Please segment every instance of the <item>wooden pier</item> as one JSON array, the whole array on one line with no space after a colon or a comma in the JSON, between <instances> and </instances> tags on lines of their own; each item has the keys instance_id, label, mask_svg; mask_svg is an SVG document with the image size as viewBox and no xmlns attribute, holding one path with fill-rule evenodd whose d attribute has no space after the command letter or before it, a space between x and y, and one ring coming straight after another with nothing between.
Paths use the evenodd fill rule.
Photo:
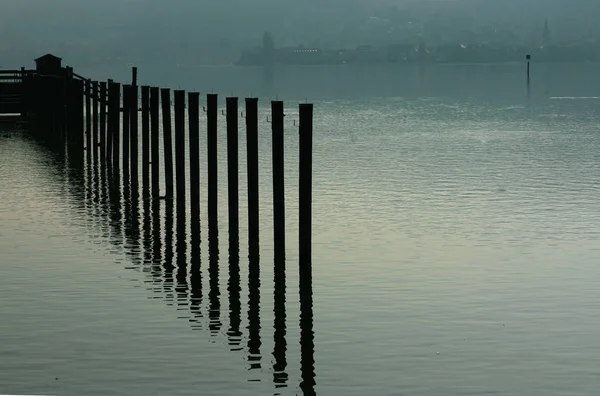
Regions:
<instances>
[{"instance_id":1,"label":"wooden pier","mask_svg":"<svg viewBox=\"0 0 600 396\"><path fill-rule=\"evenodd\" d=\"M220 115L217 94L206 94L206 106L201 106L201 93L158 87L137 85L137 68L132 68L132 82L95 81L76 74L71 67L63 67L61 58L48 54L36 60L36 69L0 70L0 117L26 122L28 132L50 149L66 157L70 167L84 174L98 175L98 182L86 187L92 195L109 201L114 213L123 213L123 220L137 223L125 228L125 238L133 241L145 238L134 234L141 229L150 235L160 226L156 213L163 211L165 215L164 228L171 229L176 218L177 229L164 235L164 257L154 257L173 268L165 268L181 279L187 276L188 267L177 265L180 261L171 257L173 253L187 250L173 245L189 243L185 237L189 225L192 256L199 255L201 211L206 210L208 220L209 272L218 277L215 259L218 255L219 220L218 199L218 122L223 119L226 123L227 199L230 276L239 282L240 199L247 200L247 236L251 290L258 291L260 268L259 243L266 238L259 236L260 213L265 210L259 203L259 98L227 97L225 110ZM300 134L299 145L299 265L303 390L305 394L312 394L314 385L314 353L312 320L312 184L313 104L300 104L299 109L299 125L292 130ZM273 176L273 231L275 290L275 318L280 328L276 337L281 337L281 319L285 320L285 278L286 240L284 168L284 102L274 101L269 104L272 143L270 152ZM241 136L247 140L246 164L239 164L239 130L245 126L246 133ZM240 169L247 174L247 197L239 194ZM203 177L200 171L200 158L206 154L207 174ZM206 188L207 204L205 209L200 203L201 188ZM205 133L206 147L200 148L200 133ZM243 122L240 123L240 103L243 107ZM200 114L204 111L206 115L202 126ZM153 254L161 255L160 249Z\"/></svg>"}]
</instances>

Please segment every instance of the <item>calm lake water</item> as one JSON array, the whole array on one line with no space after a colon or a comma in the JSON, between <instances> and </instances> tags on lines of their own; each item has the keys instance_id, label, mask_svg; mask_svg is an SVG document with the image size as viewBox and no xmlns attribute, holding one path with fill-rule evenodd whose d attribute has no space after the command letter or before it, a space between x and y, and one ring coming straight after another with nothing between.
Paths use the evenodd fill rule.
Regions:
<instances>
[{"instance_id":1,"label":"calm lake water","mask_svg":"<svg viewBox=\"0 0 600 396\"><path fill-rule=\"evenodd\" d=\"M108 193L109 180L94 172L79 172L15 127L0 126L0 393L116 395L174 394L248 395L316 393L322 395L593 395L600 386L600 284L600 81L593 65L535 66L529 96L525 87L523 66L439 66L429 70L381 68L302 68L280 71L265 85L261 70L215 69L213 83L224 96L238 80L240 97L251 91L264 94L260 119L261 246L260 274L248 270L245 139L240 132L240 266L232 266L227 241L227 195L224 118L220 118L219 165L220 255L209 258L206 205L205 118L201 126L201 237L198 250L188 221L183 229L163 202L158 211L146 201L134 207L122 196ZM313 300L312 329L300 322L297 246L298 208L297 103L306 97L315 103ZM274 287L270 150L270 124L266 123L268 102L276 93L286 100L286 172L287 252L285 290ZM186 74L141 82L187 86L206 86L210 68L196 79ZM92 78L105 78L104 74L83 71ZM301 350L301 338L315 344Z\"/></svg>"}]
</instances>

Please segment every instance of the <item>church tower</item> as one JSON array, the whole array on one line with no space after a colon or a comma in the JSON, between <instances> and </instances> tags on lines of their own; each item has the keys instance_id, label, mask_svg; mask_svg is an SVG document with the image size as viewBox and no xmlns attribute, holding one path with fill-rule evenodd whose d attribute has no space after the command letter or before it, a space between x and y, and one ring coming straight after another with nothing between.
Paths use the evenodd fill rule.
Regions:
<instances>
[{"instance_id":1,"label":"church tower","mask_svg":"<svg viewBox=\"0 0 600 396\"><path fill-rule=\"evenodd\" d=\"M545 20L543 33L542 34L542 47L545 47L549 45L551 41L551 36L549 28L548 19L546 18Z\"/></svg>"}]
</instances>

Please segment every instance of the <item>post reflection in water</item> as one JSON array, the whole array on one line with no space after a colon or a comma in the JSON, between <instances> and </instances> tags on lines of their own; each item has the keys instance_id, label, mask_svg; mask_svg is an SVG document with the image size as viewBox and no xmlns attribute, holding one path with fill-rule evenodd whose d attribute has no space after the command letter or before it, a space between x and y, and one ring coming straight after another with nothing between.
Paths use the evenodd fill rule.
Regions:
<instances>
[{"instance_id":1,"label":"post reflection in water","mask_svg":"<svg viewBox=\"0 0 600 396\"><path fill-rule=\"evenodd\" d=\"M229 280L228 284L229 300L229 329L227 333L230 350L235 351L242 350L241 344L242 334L240 330L241 318L240 285L239 251L235 241L230 240L229 253Z\"/></svg>"},{"instance_id":2,"label":"post reflection in water","mask_svg":"<svg viewBox=\"0 0 600 396\"><path fill-rule=\"evenodd\" d=\"M120 177L117 171L112 171L108 173L108 189L109 211L110 215L109 219L110 227L109 227L112 231L112 235L111 240L117 247L122 245L121 232L121 221L122 215L120 183Z\"/></svg>"},{"instance_id":3,"label":"post reflection in water","mask_svg":"<svg viewBox=\"0 0 600 396\"><path fill-rule=\"evenodd\" d=\"M153 249L152 248L152 232L151 223L155 215L150 210L151 205L151 201L149 200L147 195L144 195L142 209L144 214L142 221L142 233L141 235L142 241L141 245L143 249L143 272L151 272L152 258Z\"/></svg>"},{"instance_id":4,"label":"post reflection in water","mask_svg":"<svg viewBox=\"0 0 600 396\"><path fill-rule=\"evenodd\" d=\"M139 193L138 189L133 185L130 189L125 189L129 191L129 202L125 205L126 211L124 219L125 223L125 232L126 242L129 249L128 254L135 265L136 264L140 264L141 260L140 254L141 252L141 244L139 228L140 226L140 216Z\"/></svg>"},{"instance_id":5,"label":"post reflection in water","mask_svg":"<svg viewBox=\"0 0 600 396\"><path fill-rule=\"evenodd\" d=\"M186 256L187 244L186 228L185 209L177 205L177 215L176 238L176 263L177 267L175 293L176 291L177 302L179 305L187 303L187 295L188 291L187 278L187 260Z\"/></svg>"},{"instance_id":6,"label":"post reflection in water","mask_svg":"<svg viewBox=\"0 0 600 396\"><path fill-rule=\"evenodd\" d=\"M173 302L173 273L174 267L173 263L174 255L173 247L174 221L174 212L173 203L170 199L165 202L165 242L163 266L163 290L166 296L167 302L171 306Z\"/></svg>"},{"instance_id":7,"label":"post reflection in water","mask_svg":"<svg viewBox=\"0 0 600 396\"><path fill-rule=\"evenodd\" d=\"M248 308L248 352L249 370L261 369L261 357L260 346L261 348L260 327L260 273L258 256L251 256L249 266L249 276L248 287L249 291Z\"/></svg>"},{"instance_id":8,"label":"post reflection in water","mask_svg":"<svg viewBox=\"0 0 600 396\"><path fill-rule=\"evenodd\" d=\"M99 182L100 194L100 214L103 218L108 218L110 212L109 207L109 193L108 172L106 166L103 165L100 170L100 178ZM109 233L106 232L106 228L104 222L102 222L103 226L103 230L105 230L106 235L104 236L108 237ZM106 162L102 161L101 163L103 164Z\"/></svg>"},{"instance_id":9,"label":"post reflection in water","mask_svg":"<svg viewBox=\"0 0 600 396\"><path fill-rule=\"evenodd\" d=\"M203 316L201 308L203 299L201 263L201 237L200 222L192 219L191 230L191 240L190 259L191 263L190 268L191 272L190 277L190 292L189 307L192 317L189 319L194 329L202 329L201 322Z\"/></svg>"},{"instance_id":10,"label":"post reflection in water","mask_svg":"<svg viewBox=\"0 0 600 396\"><path fill-rule=\"evenodd\" d=\"M301 369L301 376L302 380L300 386L304 395L315 395L315 372L313 320L312 274L311 261L304 263L300 262L300 321Z\"/></svg>"},{"instance_id":11,"label":"post reflection in water","mask_svg":"<svg viewBox=\"0 0 600 396\"><path fill-rule=\"evenodd\" d=\"M280 261L275 264L274 281L274 346L273 355L274 359L273 364L273 382L276 388L287 387L288 377L286 370L287 366L286 353L287 349L286 334L286 287L285 264L285 258L281 256L275 259Z\"/></svg>"},{"instance_id":12,"label":"post reflection in water","mask_svg":"<svg viewBox=\"0 0 600 396\"><path fill-rule=\"evenodd\" d=\"M219 273L219 265L218 238L215 233L209 236L209 316L209 328L211 335L216 336L219 332L222 325L220 318L220 308Z\"/></svg>"},{"instance_id":13,"label":"post reflection in water","mask_svg":"<svg viewBox=\"0 0 600 396\"><path fill-rule=\"evenodd\" d=\"M152 248L151 267L150 271L155 285L161 283L161 263L162 255L161 232L160 209L160 204L157 198L152 201L152 218L151 222L152 232Z\"/></svg>"}]
</instances>

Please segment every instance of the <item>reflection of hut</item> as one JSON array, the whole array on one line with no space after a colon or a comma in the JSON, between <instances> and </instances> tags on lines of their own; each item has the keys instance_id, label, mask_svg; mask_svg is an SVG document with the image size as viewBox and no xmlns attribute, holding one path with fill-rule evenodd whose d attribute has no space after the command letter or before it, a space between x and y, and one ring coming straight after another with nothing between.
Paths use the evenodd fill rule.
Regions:
<instances>
[{"instance_id":1,"label":"reflection of hut","mask_svg":"<svg viewBox=\"0 0 600 396\"><path fill-rule=\"evenodd\" d=\"M36 71L41 74L51 74L55 75L62 74L62 63L61 65L62 58L57 57L51 54L47 54L43 56L35 59L36 65Z\"/></svg>"}]
</instances>

